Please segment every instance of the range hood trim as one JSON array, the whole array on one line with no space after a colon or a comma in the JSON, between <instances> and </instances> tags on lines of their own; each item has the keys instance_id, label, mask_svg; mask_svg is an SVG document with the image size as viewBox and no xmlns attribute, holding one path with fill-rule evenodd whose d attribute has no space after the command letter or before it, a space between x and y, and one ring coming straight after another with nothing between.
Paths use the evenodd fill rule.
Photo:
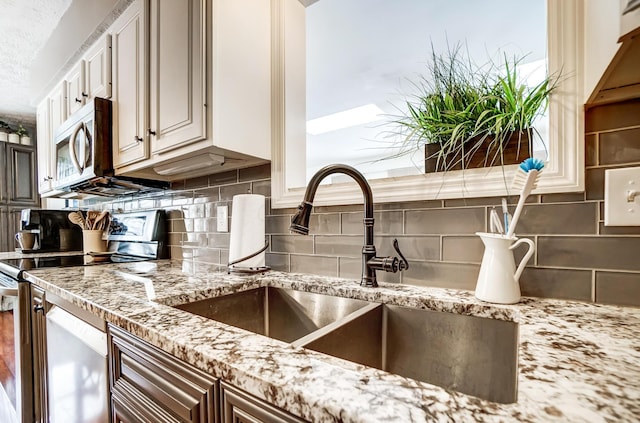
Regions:
<instances>
[{"instance_id":1,"label":"range hood trim","mask_svg":"<svg viewBox=\"0 0 640 423\"><path fill-rule=\"evenodd\" d=\"M58 197L63 198L67 198L74 193L86 194L103 197L118 197L133 194L141 194L164 191L170 188L170 183L165 181L150 180L137 178L125 177L101 176L73 185L69 186L65 192Z\"/></svg>"}]
</instances>

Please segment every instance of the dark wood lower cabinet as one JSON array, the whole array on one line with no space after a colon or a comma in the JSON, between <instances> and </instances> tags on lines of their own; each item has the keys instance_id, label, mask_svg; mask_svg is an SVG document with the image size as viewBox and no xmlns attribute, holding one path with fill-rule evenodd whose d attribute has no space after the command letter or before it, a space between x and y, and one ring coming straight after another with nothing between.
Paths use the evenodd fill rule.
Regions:
<instances>
[{"instance_id":1,"label":"dark wood lower cabinet","mask_svg":"<svg viewBox=\"0 0 640 423\"><path fill-rule=\"evenodd\" d=\"M284 411L274 406L224 382L221 382L222 406L222 423L299 423L305 421Z\"/></svg>"},{"instance_id":2,"label":"dark wood lower cabinet","mask_svg":"<svg viewBox=\"0 0 640 423\"><path fill-rule=\"evenodd\" d=\"M109 351L111 406L111 421L115 423L130 423L134 422L157 423L179 422L184 423L299 423L305 421L292 415L225 382L219 380L153 346L133 335L117 327L109 326Z\"/></svg>"},{"instance_id":3,"label":"dark wood lower cabinet","mask_svg":"<svg viewBox=\"0 0 640 423\"><path fill-rule=\"evenodd\" d=\"M219 396L217 379L172 356L119 328L109 326L110 380L112 415L112 422L163 422L214 423L219 421L218 401Z\"/></svg>"}]
</instances>

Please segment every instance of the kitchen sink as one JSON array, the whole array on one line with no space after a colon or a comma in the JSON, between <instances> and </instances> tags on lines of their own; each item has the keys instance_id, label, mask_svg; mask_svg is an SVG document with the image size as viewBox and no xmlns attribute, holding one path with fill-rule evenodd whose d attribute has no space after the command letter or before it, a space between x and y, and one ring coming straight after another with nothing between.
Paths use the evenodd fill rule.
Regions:
<instances>
[{"instance_id":1,"label":"kitchen sink","mask_svg":"<svg viewBox=\"0 0 640 423\"><path fill-rule=\"evenodd\" d=\"M230 325L286 342L292 342L347 316L356 310L366 306L368 302L359 300L272 287L264 287L181 305L175 307L183 310Z\"/></svg>"},{"instance_id":2,"label":"kitchen sink","mask_svg":"<svg viewBox=\"0 0 640 423\"><path fill-rule=\"evenodd\" d=\"M518 325L513 322L375 303L359 300L272 287L265 287L175 306L180 309L259 334L350 361L496 402L511 403L516 401L517 377Z\"/></svg>"},{"instance_id":3,"label":"kitchen sink","mask_svg":"<svg viewBox=\"0 0 640 423\"><path fill-rule=\"evenodd\" d=\"M518 324L511 322L485 318L380 304L326 333L322 333L313 339L307 339L302 346L317 351L414 379L500 403L516 402L517 377Z\"/></svg>"}]
</instances>

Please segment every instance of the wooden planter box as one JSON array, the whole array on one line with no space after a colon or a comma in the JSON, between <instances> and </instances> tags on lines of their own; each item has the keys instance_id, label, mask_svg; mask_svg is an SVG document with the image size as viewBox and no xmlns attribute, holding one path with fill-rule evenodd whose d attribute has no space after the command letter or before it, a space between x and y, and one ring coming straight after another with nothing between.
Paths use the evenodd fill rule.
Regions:
<instances>
[{"instance_id":1,"label":"wooden planter box","mask_svg":"<svg viewBox=\"0 0 640 423\"><path fill-rule=\"evenodd\" d=\"M532 149L529 140L529 135L527 132L520 133L513 133L506 144L503 148L501 155L496 144L492 144L492 139L488 137L484 140L480 146L476 146L478 139L474 138L465 143L465 155L463 161L462 151L458 151L439 157L441 146L439 143L429 144L425 144L425 173L478 168L513 164L517 164L531 156Z\"/></svg>"}]
</instances>

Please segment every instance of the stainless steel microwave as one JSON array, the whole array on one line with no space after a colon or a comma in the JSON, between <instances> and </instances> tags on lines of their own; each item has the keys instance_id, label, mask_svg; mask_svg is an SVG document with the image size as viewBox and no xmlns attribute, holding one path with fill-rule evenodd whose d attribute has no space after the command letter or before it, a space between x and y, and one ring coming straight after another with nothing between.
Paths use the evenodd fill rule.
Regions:
<instances>
[{"instance_id":1,"label":"stainless steel microwave","mask_svg":"<svg viewBox=\"0 0 640 423\"><path fill-rule=\"evenodd\" d=\"M62 192L58 197L69 198L74 198L81 194L111 197L135 193L141 193L168 189L169 182L114 175L112 152L112 102L102 98L95 98L75 113L58 128L55 137L56 181L53 188Z\"/></svg>"},{"instance_id":2,"label":"stainless steel microwave","mask_svg":"<svg viewBox=\"0 0 640 423\"><path fill-rule=\"evenodd\" d=\"M112 138L112 108L111 101L100 98L95 98L74 114L60 126L55 136L56 177L55 188L63 190L96 177L113 174L111 142Z\"/></svg>"}]
</instances>

